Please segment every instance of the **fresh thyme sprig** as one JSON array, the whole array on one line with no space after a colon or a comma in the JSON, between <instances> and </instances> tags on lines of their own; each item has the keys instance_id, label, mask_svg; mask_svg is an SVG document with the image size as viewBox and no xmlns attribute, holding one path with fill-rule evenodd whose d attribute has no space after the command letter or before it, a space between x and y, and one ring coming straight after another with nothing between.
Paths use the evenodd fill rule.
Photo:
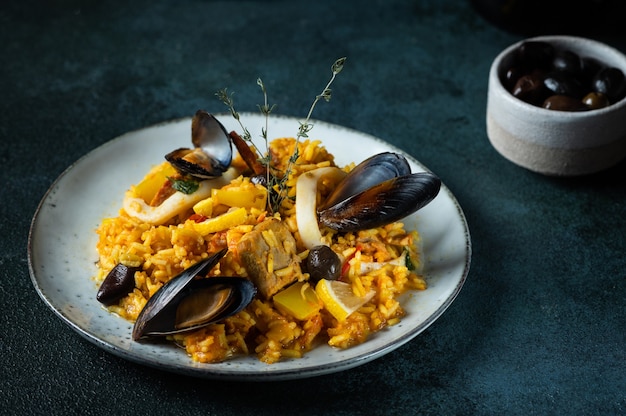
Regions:
<instances>
[{"instance_id":1,"label":"fresh thyme sprig","mask_svg":"<svg viewBox=\"0 0 626 416\"><path fill-rule=\"evenodd\" d=\"M313 124L310 123L316 104L322 99L327 102L329 102L332 96L332 91L330 87L339 73L343 70L343 66L346 61L345 57L336 60L330 68L332 74L328 82L320 94L315 96L315 99L311 105L304 121L300 123L300 127L296 136L296 142L293 153L289 159L286 169L280 184L281 188L279 194L278 207L286 197L285 192L282 191L283 187L283 182L286 182L290 175L294 165L300 155L298 149L298 145L301 139L309 137L308 133L313 129Z\"/></svg>"},{"instance_id":2,"label":"fresh thyme sprig","mask_svg":"<svg viewBox=\"0 0 626 416\"><path fill-rule=\"evenodd\" d=\"M331 67L332 76L320 94L316 96L310 107L305 120L301 122L296 137L294 150L288 161L284 172L274 174L268 140L268 124L269 116L274 109L275 105L269 106L265 86L259 77L256 84L261 88L264 98L264 103L258 106L259 110L265 117L265 127L262 128L261 135L265 142L266 150L265 155L261 153L254 143L248 130L241 122L239 113L235 110L232 94L229 95L227 89L223 89L216 92L216 96L228 107L232 115L237 121L241 127L243 132L242 138L249 143L257 154L261 162L266 168L267 175L268 207L271 213L277 212L287 196L287 182L299 155L298 146L302 138L308 138L308 133L314 128L310 120L317 103L321 100L330 101L332 94L331 85L342 70L347 58L343 57L336 60Z\"/></svg>"},{"instance_id":3,"label":"fresh thyme sprig","mask_svg":"<svg viewBox=\"0 0 626 416\"><path fill-rule=\"evenodd\" d=\"M265 119L265 127L262 128L261 134L264 141L266 149L265 156L259 154L261 163L265 164L266 170L266 180L269 185L272 176L271 173L271 154L269 151L268 128L269 120L269 116L276 106L276 105L269 106L268 101L267 91L263 82L261 78L257 78L257 84L261 89L264 98L264 102L262 105L258 105L260 112L264 115Z\"/></svg>"},{"instance_id":4,"label":"fresh thyme sprig","mask_svg":"<svg viewBox=\"0 0 626 416\"><path fill-rule=\"evenodd\" d=\"M243 132L241 136L243 140L250 144L257 154L262 155L262 154L253 141L251 135L249 131L243 124L240 118L240 114L236 110L234 106L234 101L232 97L233 93L229 94L226 88L222 89L223 90L218 90L215 94L218 98L223 103L228 107L230 112L233 117L239 124Z\"/></svg>"},{"instance_id":5,"label":"fresh thyme sprig","mask_svg":"<svg viewBox=\"0 0 626 416\"><path fill-rule=\"evenodd\" d=\"M333 82L338 74L342 71L346 58L344 57L335 61L331 67L332 74L331 78L325 87L320 94L316 96L310 108L305 121L300 123L300 127L298 132L297 139L298 141L301 138L308 138L307 133L314 127L309 122L315 107L320 100L323 99L327 102L331 101L332 91L330 87Z\"/></svg>"},{"instance_id":6,"label":"fresh thyme sprig","mask_svg":"<svg viewBox=\"0 0 626 416\"><path fill-rule=\"evenodd\" d=\"M262 136L267 144L268 137L267 135L269 115L275 109L276 105L269 106L268 101L267 91L263 82L261 78L257 78L257 84L261 89L264 99L264 103L257 106L262 114L265 116L265 126L262 130Z\"/></svg>"}]
</instances>

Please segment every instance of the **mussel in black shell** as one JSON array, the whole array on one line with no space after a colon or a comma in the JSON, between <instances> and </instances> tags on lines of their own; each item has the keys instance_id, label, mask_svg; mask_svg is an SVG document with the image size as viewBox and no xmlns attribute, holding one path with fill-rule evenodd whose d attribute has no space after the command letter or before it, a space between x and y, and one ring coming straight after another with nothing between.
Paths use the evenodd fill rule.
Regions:
<instances>
[{"instance_id":1,"label":"mussel in black shell","mask_svg":"<svg viewBox=\"0 0 626 416\"><path fill-rule=\"evenodd\" d=\"M190 175L199 179L208 179L218 177L229 168L232 161L232 144L228 133L224 126L212 115L204 110L198 110L192 119L192 139L193 149L180 148L165 155L165 159L169 162L182 174Z\"/></svg>"},{"instance_id":2,"label":"mussel in black shell","mask_svg":"<svg viewBox=\"0 0 626 416\"><path fill-rule=\"evenodd\" d=\"M355 167L337 186L318 210L318 217L321 224L341 232L350 232L379 227L401 219L413 213L431 202L439 193L441 182L437 176L429 172L411 173L409 164L401 154L386 152L371 157Z\"/></svg>"},{"instance_id":3,"label":"mussel in black shell","mask_svg":"<svg viewBox=\"0 0 626 416\"><path fill-rule=\"evenodd\" d=\"M162 286L148 301L136 321L133 330L132 336L134 340L151 337L160 336L184 332L203 327L218 322L243 310L252 300L256 294L256 288L252 282L244 278L238 277L204 277L219 261L228 251L224 249L188 268Z\"/></svg>"}]
</instances>

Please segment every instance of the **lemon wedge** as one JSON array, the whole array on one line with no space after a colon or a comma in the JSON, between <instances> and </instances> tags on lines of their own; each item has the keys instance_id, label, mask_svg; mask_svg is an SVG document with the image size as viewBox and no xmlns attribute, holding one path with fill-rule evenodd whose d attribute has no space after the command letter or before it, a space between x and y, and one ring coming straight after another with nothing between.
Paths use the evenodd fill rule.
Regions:
<instances>
[{"instance_id":1,"label":"lemon wedge","mask_svg":"<svg viewBox=\"0 0 626 416\"><path fill-rule=\"evenodd\" d=\"M371 290L363 297L358 296L353 293L351 284L335 280L322 279L316 284L315 291L318 297L323 303L328 312L336 318L340 322L344 321L347 317L373 298L375 291Z\"/></svg>"}]
</instances>

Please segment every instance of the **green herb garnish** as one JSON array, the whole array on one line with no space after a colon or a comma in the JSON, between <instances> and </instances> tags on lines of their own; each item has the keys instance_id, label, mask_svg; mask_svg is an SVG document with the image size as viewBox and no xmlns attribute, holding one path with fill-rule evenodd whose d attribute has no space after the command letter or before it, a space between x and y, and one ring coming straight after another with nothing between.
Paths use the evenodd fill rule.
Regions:
<instances>
[{"instance_id":1,"label":"green herb garnish","mask_svg":"<svg viewBox=\"0 0 626 416\"><path fill-rule=\"evenodd\" d=\"M415 266L412 261L409 250L405 248L405 266L406 266L408 270L415 270Z\"/></svg>"},{"instance_id":2,"label":"green herb garnish","mask_svg":"<svg viewBox=\"0 0 626 416\"><path fill-rule=\"evenodd\" d=\"M331 67L332 76L320 94L316 96L304 121L300 122L293 154L289 158L287 167L284 172L277 172L272 164L268 140L268 121L270 113L274 110L275 105L269 105L265 86L259 77L257 83L261 89L264 99L263 105L258 105L259 110L266 118L266 123L261 132L261 136L265 142L265 153L261 152L253 142L251 134L241 121L239 113L235 109L232 94L228 93L227 89L223 89L216 92L216 96L228 107L232 115L239 123L243 132L242 137L258 155L260 163L266 167L267 174L266 178L268 194L268 210L272 213L277 212L287 196L287 188L286 184L293 167L299 157L298 146L301 138L308 138L308 133L314 128L310 120L315 107L320 100L330 101L332 93L330 86L341 71L347 58L343 57L335 61Z\"/></svg>"},{"instance_id":3,"label":"green herb garnish","mask_svg":"<svg viewBox=\"0 0 626 416\"><path fill-rule=\"evenodd\" d=\"M180 192L188 195L192 194L198 190L199 186L199 182L193 179L186 178L184 179L175 179L168 176L168 180L172 183L172 188Z\"/></svg>"}]
</instances>

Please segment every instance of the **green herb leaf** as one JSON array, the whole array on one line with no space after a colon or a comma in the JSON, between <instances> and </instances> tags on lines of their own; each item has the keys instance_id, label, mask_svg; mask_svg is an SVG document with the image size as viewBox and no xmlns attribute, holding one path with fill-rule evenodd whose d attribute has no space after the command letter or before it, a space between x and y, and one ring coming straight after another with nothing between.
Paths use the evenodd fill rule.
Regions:
<instances>
[{"instance_id":1,"label":"green herb leaf","mask_svg":"<svg viewBox=\"0 0 626 416\"><path fill-rule=\"evenodd\" d=\"M168 176L168 180L172 183L172 188L187 195L192 194L198 190L199 186L199 182L193 179L175 179Z\"/></svg>"},{"instance_id":2,"label":"green herb leaf","mask_svg":"<svg viewBox=\"0 0 626 416\"><path fill-rule=\"evenodd\" d=\"M405 264L408 270L413 270L415 269L415 265L413 263L411 259L410 254L408 249L405 249Z\"/></svg>"},{"instance_id":3,"label":"green herb leaf","mask_svg":"<svg viewBox=\"0 0 626 416\"><path fill-rule=\"evenodd\" d=\"M337 59L334 63L331 68L332 71L335 75L341 72L343 68L343 66L347 58L346 57L342 57L342 58Z\"/></svg>"}]
</instances>

